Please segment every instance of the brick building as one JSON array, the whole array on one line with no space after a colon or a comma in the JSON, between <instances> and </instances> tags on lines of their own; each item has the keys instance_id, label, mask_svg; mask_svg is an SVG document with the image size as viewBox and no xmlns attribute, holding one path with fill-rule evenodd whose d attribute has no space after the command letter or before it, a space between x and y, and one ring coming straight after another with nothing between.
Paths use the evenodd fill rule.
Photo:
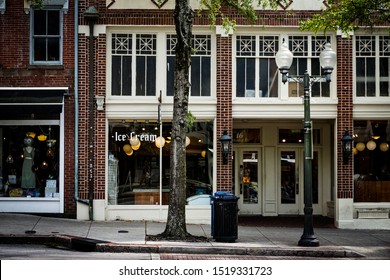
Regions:
<instances>
[{"instance_id":1,"label":"brick building","mask_svg":"<svg viewBox=\"0 0 390 280\"><path fill-rule=\"evenodd\" d=\"M8 1L2 0L0 4L0 150L1 157L0 168L0 212L66 213L75 216L74 185L74 92L74 16L73 1L63 0L47 0L43 10L37 10L30 6L29 1Z\"/></svg>"},{"instance_id":2,"label":"brick building","mask_svg":"<svg viewBox=\"0 0 390 280\"><path fill-rule=\"evenodd\" d=\"M299 31L298 21L324 8L325 2L296 0L286 7L281 5L278 11L259 11L259 20L255 25L228 9L224 12L237 21L237 29L229 35L219 26L210 28L207 17L194 17L193 40L194 54L192 58L189 109L196 118L194 125L187 130L187 221L192 222L210 222L209 195L220 190L231 191L239 197L239 214L272 216L285 215L303 215L303 174L304 166L302 85L298 83L283 83L274 58L284 39L295 57L289 74L302 74L307 70L313 75L320 75L319 54L328 42L337 53L337 64L330 83L316 83L311 86L311 109L313 149L313 214L334 217L336 226L343 228L390 228L389 210L390 206L389 184L390 160L388 145L390 138L390 77L388 67L390 38L386 29L376 29L374 33L360 31L348 36L330 32L325 35ZM102 220L125 219L138 219L165 220L168 200L170 134L173 106L173 80L176 38L172 14L175 1L152 1L98 0L92 1L77 1L79 25L75 37L78 43L75 49L78 72L75 78L77 85L74 95L70 89L64 100L65 115L68 101L77 99L74 120L63 118L78 129L63 140L76 143L76 160L72 163L69 152L64 146L65 170L75 172L74 180L69 178L69 186L74 182L74 189L67 188L77 199L77 206L64 211L77 211L77 218ZM232 138L232 147L227 164L223 164L219 140L225 129ZM347 128L354 137L354 153L344 162L341 139ZM72 202L65 194L64 204ZM72 14L69 0L69 10L64 19ZM198 2L194 0L192 6L196 11ZM2 20L8 13L8 4Z\"/></svg>"}]
</instances>

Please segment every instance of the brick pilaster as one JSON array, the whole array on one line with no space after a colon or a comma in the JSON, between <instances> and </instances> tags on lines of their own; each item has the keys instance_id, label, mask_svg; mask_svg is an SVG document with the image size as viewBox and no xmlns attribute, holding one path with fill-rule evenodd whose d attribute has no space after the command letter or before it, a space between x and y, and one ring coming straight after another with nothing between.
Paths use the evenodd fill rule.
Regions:
<instances>
[{"instance_id":1,"label":"brick pilaster","mask_svg":"<svg viewBox=\"0 0 390 280\"><path fill-rule=\"evenodd\" d=\"M231 161L232 151L229 156L228 164L224 165L222 162L221 146L218 138L222 135L224 130L227 130L228 134L232 137L232 36L224 37L218 35L217 38L217 112L216 126L217 144L216 150L217 162L217 191L232 191L232 159Z\"/></svg>"},{"instance_id":2,"label":"brick pilaster","mask_svg":"<svg viewBox=\"0 0 390 280\"><path fill-rule=\"evenodd\" d=\"M353 56L351 55L353 52L353 42L352 38L344 38L338 37L337 42L337 94L338 98L337 129L337 188L337 198L353 198L353 160L352 156L347 164L343 164L342 144L341 139L344 134L344 130L348 129L352 135L353 131Z\"/></svg>"}]
</instances>

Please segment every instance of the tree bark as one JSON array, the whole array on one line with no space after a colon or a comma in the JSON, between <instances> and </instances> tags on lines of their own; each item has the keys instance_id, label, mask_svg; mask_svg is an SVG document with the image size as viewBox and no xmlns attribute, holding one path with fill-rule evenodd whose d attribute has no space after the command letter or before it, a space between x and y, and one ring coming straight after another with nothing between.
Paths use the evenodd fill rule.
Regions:
<instances>
[{"instance_id":1,"label":"tree bark","mask_svg":"<svg viewBox=\"0 0 390 280\"><path fill-rule=\"evenodd\" d=\"M175 51L176 55L175 66L174 95L174 101L172 131L171 153L170 162L170 196L167 222L165 230L163 234L167 239L184 239L189 236L186 227L186 216L185 212L186 200L186 152L185 143L187 128L188 104L188 98L190 89L189 74L189 68L191 64L191 45L193 12L189 4L189 0L176 0L175 5L174 17L177 37L177 42Z\"/></svg>"}]
</instances>

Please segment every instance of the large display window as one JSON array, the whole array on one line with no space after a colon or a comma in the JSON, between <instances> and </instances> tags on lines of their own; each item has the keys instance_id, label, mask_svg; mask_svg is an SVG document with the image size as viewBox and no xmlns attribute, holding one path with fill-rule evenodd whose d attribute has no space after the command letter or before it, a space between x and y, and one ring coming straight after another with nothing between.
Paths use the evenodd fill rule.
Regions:
<instances>
[{"instance_id":1,"label":"large display window","mask_svg":"<svg viewBox=\"0 0 390 280\"><path fill-rule=\"evenodd\" d=\"M59 151L58 147L59 133L60 129L58 125L0 125L0 150L1 154L0 171L0 196L12 198L24 197L39 198L59 198Z\"/></svg>"},{"instance_id":2,"label":"large display window","mask_svg":"<svg viewBox=\"0 0 390 280\"><path fill-rule=\"evenodd\" d=\"M390 202L390 153L389 149L390 137L390 120L355 120L354 123L354 173L354 202Z\"/></svg>"},{"instance_id":3,"label":"large display window","mask_svg":"<svg viewBox=\"0 0 390 280\"><path fill-rule=\"evenodd\" d=\"M169 201L170 163L171 122L165 122L160 125L156 122L136 120L138 121L109 121L108 178L108 204L113 205L167 205ZM188 130L186 138L186 152L187 184L186 189L188 202L200 199L212 193L213 171L213 123L208 121L194 123Z\"/></svg>"}]
</instances>

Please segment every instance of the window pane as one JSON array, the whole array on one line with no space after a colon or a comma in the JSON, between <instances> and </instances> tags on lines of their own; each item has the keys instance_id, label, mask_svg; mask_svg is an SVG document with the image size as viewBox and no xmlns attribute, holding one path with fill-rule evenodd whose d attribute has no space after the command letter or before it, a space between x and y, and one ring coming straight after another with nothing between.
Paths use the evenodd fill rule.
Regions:
<instances>
[{"instance_id":1,"label":"window pane","mask_svg":"<svg viewBox=\"0 0 390 280\"><path fill-rule=\"evenodd\" d=\"M119 56L112 56L112 63L111 67L112 71L111 80L111 85L112 89L111 94L114 95L121 95L121 57Z\"/></svg>"},{"instance_id":2,"label":"window pane","mask_svg":"<svg viewBox=\"0 0 390 280\"><path fill-rule=\"evenodd\" d=\"M260 73L259 86L260 90L259 95L261 97L268 97L268 86L269 82L268 75L269 67L269 63L268 59L260 59Z\"/></svg>"},{"instance_id":3,"label":"window pane","mask_svg":"<svg viewBox=\"0 0 390 280\"><path fill-rule=\"evenodd\" d=\"M197 57L193 56L192 58L191 67L191 96L199 96L201 95L200 90L201 92L201 79L202 79L200 71L201 66L200 64L201 62L200 57Z\"/></svg>"},{"instance_id":4,"label":"window pane","mask_svg":"<svg viewBox=\"0 0 390 280\"><path fill-rule=\"evenodd\" d=\"M47 11L48 13L48 35L60 35L60 12L58 11Z\"/></svg>"},{"instance_id":5,"label":"window pane","mask_svg":"<svg viewBox=\"0 0 390 280\"><path fill-rule=\"evenodd\" d=\"M50 61L58 61L60 57L60 42L59 38L49 38L48 41L48 56L47 60Z\"/></svg>"},{"instance_id":6,"label":"window pane","mask_svg":"<svg viewBox=\"0 0 390 280\"><path fill-rule=\"evenodd\" d=\"M173 56L168 56L167 59L167 96L173 96L174 94L174 81L175 63L175 57Z\"/></svg>"},{"instance_id":7,"label":"window pane","mask_svg":"<svg viewBox=\"0 0 390 280\"><path fill-rule=\"evenodd\" d=\"M35 39L34 40L34 61L46 61L46 41L45 39L37 38Z\"/></svg>"},{"instance_id":8,"label":"window pane","mask_svg":"<svg viewBox=\"0 0 390 280\"><path fill-rule=\"evenodd\" d=\"M365 84L365 59L363 58L357 58L356 61L356 95L359 97L363 97L366 95Z\"/></svg>"},{"instance_id":9,"label":"window pane","mask_svg":"<svg viewBox=\"0 0 390 280\"><path fill-rule=\"evenodd\" d=\"M278 84L279 84L278 80L279 74L278 76L279 71L277 65L276 66L276 61L275 59L271 59L270 62L270 81L269 91L270 89L269 97L278 97Z\"/></svg>"},{"instance_id":10,"label":"window pane","mask_svg":"<svg viewBox=\"0 0 390 280\"><path fill-rule=\"evenodd\" d=\"M146 57L141 56L137 56L136 61L136 95L139 96L145 96L146 94L146 68L145 62L146 64Z\"/></svg>"},{"instance_id":11,"label":"window pane","mask_svg":"<svg viewBox=\"0 0 390 280\"><path fill-rule=\"evenodd\" d=\"M389 96L389 58L385 57L387 58L381 58L380 61L380 96L385 97Z\"/></svg>"},{"instance_id":12,"label":"window pane","mask_svg":"<svg viewBox=\"0 0 390 280\"><path fill-rule=\"evenodd\" d=\"M375 86L375 59L373 58L367 58L366 62L367 80L367 96L371 97L375 97L376 93L375 92L376 87Z\"/></svg>"},{"instance_id":13,"label":"window pane","mask_svg":"<svg viewBox=\"0 0 390 280\"><path fill-rule=\"evenodd\" d=\"M50 203L48 200L55 198L60 191L59 184L61 177L58 166L59 166L61 156L59 152L60 138L60 128L56 125L42 125L16 125L10 126L4 125L0 125L0 129L2 136L0 143L0 153L2 157L0 172L0 176L1 196L10 200L14 199L19 200L23 197L32 197L38 200L44 198L45 203ZM39 135L46 135L48 140L56 140L53 147L48 147L48 141L38 141ZM36 136L30 138L26 137L26 132L30 132ZM6 182L8 185L8 191L4 186ZM42 119L47 119L47 115L42 117Z\"/></svg>"},{"instance_id":14,"label":"window pane","mask_svg":"<svg viewBox=\"0 0 390 280\"><path fill-rule=\"evenodd\" d=\"M237 58L237 63L236 68L237 66L236 77L236 96L239 97L245 97L245 65L246 59L244 58Z\"/></svg>"},{"instance_id":15,"label":"window pane","mask_svg":"<svg viewBox=\"0 0 390 280\"><path fill-rule=\"evenodd\" d=\"M390 202L390 194L389 190L390 186L390 150L388 144L390 141L390 135L389 130L390 120L355 120L353 134L357 136L354 140L354 162L353 166L354 170L354 202ZM370 149L368 149L368 142L373 142L377 145L372 145Z\"/></svg>"},{"instance_id":16,"label":"window pane","mask_svg":"<svg viewBox=\"0 0 390 280\"><path fill-rule=\"evenodd\" d=\"M34 18L34 35L46 35L46 11L42 10L34 10L33 14Z\"/></svg>"},{"instance_id":17,"label":"window pane","mask_svg":"<svg viewBox=\"0 0 390 280\"><path fill-rule=\"evenodd\" d=\"M245 72L246 77L246 81L245 96L248 97L255 97L255 59L247 59L246 62L247 63L246 68L246 74Z\"/></svg>"},{"instance_id":18,"label":"window pane","mask_svg":"<svg viewBox=\"0 0 390 280\"><path fill-rule=\"evenodd\" d=\"M131 96L132 84L132 57L130 56L123 56L122 59L122 77L121 75L122 81L122 91L121 95L126 96Z\"/></svg>"},{"instance_id":19,"label":"window pane","mask_svg":"<svg viewBox=\"0 0 390 280\"><path fill-rule=\"evenodd\" d=\"M170 139L172 128L171 123L162 123L162 136L165 140L162 150L162 166L160 166L160 151L156 144L157 138L160 134L160 127L156 122L136 121L130 121L125 123L119 122L110 122L109 127L110 135L108 135L109 146L108 150L108 203L112 205L118 204L127 205L159 205L161 200L162 204L167 205L169 197L170 165ZM186 156L187 179L186 194L189 205L191 200L209 196L212 192L213 154L209 151L213 151L213 127L212 122L195 122L187 136L189 140ZM160 199L160 190L163 194ZM209 199L206 204L209 205Z\"/></svg>"},{"instance_id":20,"label":"window pane","mask_svg":"<svg viewBox=\"0 0 390 280\"><path fill-rule=\"evenodd\" d=\"M146 83L147 91L146 95L149 96L155 96L156 94L156 57L147 57L147 78L146 76L147 85Z\"/></svg>"},{"instance_id":21,"label":"window pane","mask_svg":"<svg viewBox=\"0 0 390 280\"><path fill-rule=\"evenodd\" d=\"M209 57L202 57L202 61L201 59L202 65L202 73L201 71L202 81L201 79L202 85L201 92L201 96L211 96L210 82L211 76L211 58Z\"/></svg>"}]
</instances>

